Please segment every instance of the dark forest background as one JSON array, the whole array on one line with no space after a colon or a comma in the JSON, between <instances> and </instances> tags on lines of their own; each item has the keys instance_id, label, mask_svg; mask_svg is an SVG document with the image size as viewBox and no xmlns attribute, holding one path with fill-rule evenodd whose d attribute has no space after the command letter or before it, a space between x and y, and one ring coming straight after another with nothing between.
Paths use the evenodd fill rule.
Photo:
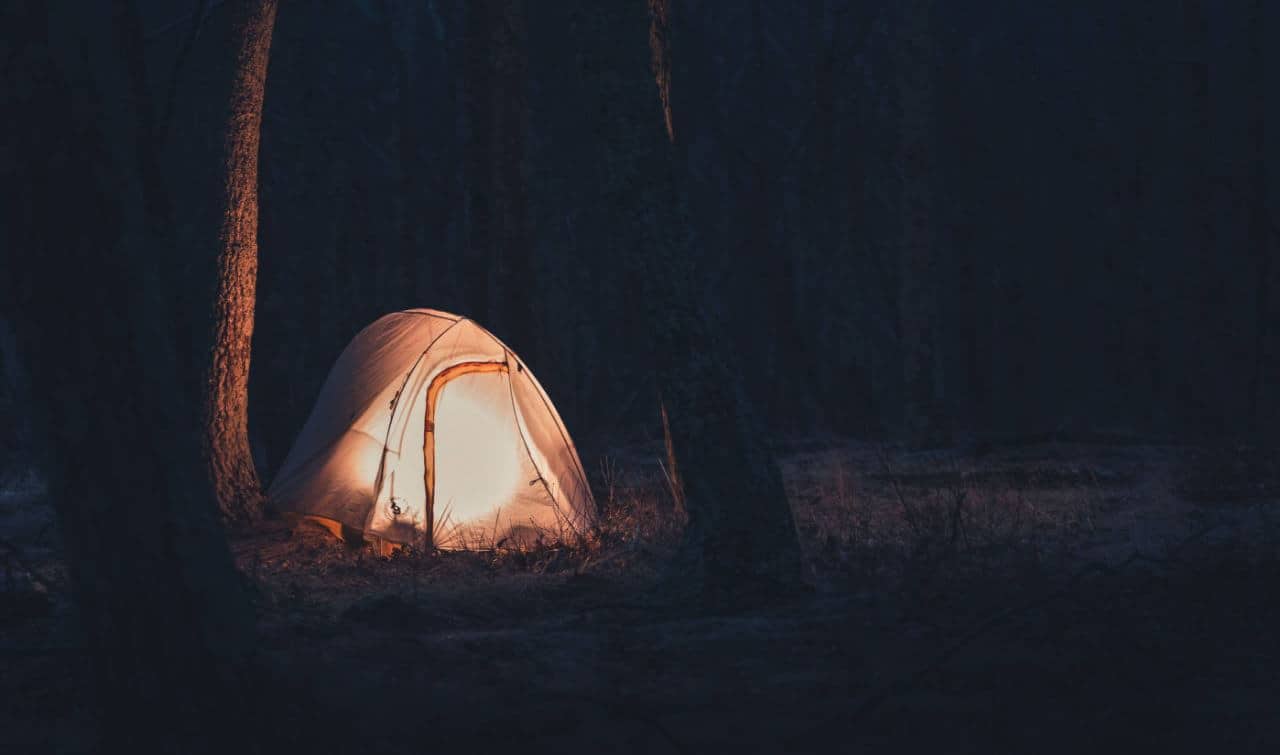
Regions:
<instances>
[{"instance_id":1,"label":"dark forest background","mask_svg":"<svg viewBox=\"0 0 1280 755\"><path fill-rule=\"evenodd\" d=\"M104 751L418 751L423 741L562 752L585 741L677 750L830 750L829 742L914 741L929 752L1118 749L1276 751L1280 455L1277 145L1277 4L1259 0L974 0L344 0L7 0L0 3L0 694L0 739L26 753L51 737L77 753L100 732ZM393 550L289 515L263 518L263 495L345 344L381 314L418 306L472 316L520 353L562 413L594 485L597 510L585 532L538 532L536 544L439 551L431 535Z\"/></svg>"},{"instance_id":2,"label":"dark forest background","mask_svg":"<svg viewBox=\"0 0 1280 755\"><path fill-rule=\"evenodd\" d=\"M1269 191L1275 157L1276 98L1266 92L1280 56L1266 54L1264 30L1280 22L1266 2L938 2L922 23L909 3L827 0L782 3L685 1L674 6L672 109L693 246L703 266L701 306L730 340L749 395L778 439L828 434L941 443L978 436L1058 434L1213 439L1270 433L1277 423L1276 210ZM595 77L603 55L649 55L644 27L600 30L586 21L584 2L359 0L282 6L271 51L261 152L261 263L251 391L251 433L264 479L279 465L339 351L360 328L387 311L424 305L469 315L487 326L525 357L556 402L589 462L609 445L659 434L656 393L646 390L642 289L628 261L638 241L614 206L599 199L626 147L606 133L611 110L622 108L661 127L663 113L654 89L635 88L634 97L605 99ZM165 121L161 164L176 208L177 264L199 290L216 215L220 99L211 96L228 32L220 2L141 4L146 60ZM0 322L4 375L0 417L11 458L30 441L25 382L8 324ZM923 355L925 391L910 385L903 365Z\"/></svg>"}]
</instances>

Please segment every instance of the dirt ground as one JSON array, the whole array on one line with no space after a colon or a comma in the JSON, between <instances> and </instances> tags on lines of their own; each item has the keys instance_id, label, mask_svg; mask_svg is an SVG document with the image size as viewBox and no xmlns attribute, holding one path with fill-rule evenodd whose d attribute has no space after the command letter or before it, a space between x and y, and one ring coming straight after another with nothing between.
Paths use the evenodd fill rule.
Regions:
<instances>
[{"instance_id":1,"label":"dirt ground","mask_svg":"<svg viewBox=\"0 0 1280 755\"><path fill-rule=\"evenodd\" d=\"M806 592L747 604L676 599L664 587L672 577L664 564L679 525L648 449L633 449L602 465L597 489L606 512L600 534L586 546L549 545L528 553L399 553L388 559L338 542L316 526L276 520L234 536L231 543L259 611L261 641L286 739L332 751L419 752L429 748L539 752L586 746L602 752L1062 752L1073 751L1278 752L1280 739L1280 502L1248 452L1131 445L1009 445L915 454L891 447L812 442L790 448L783 462L806 558ZM49 514L35 483L19 481L0 500L0 535L7 546L0 586L0 725L15 753L91 751L93 728L86 667Z\"/></svg>"}]
</instances>

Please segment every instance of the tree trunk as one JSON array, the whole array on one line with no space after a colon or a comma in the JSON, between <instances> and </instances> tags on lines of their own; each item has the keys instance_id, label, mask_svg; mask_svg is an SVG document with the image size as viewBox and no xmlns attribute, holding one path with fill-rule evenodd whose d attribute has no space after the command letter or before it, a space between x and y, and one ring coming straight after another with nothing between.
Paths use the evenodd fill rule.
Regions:
<instances>
[{"instance_id":1,"label":"tree trunk","mask_svg":"<svg viewBox=\"0 0 1280 755\"><path fill-rule=\"evenodd\" d=\"M1268 360L1267 346L1270 329L1270 309L1272 266L1270 230L1267 212L1268 190L1266 159L1266 96L1265 53L1267 41L1264 30L1265 6L1262 0L1253 0L1250 11L1247 70L1248 84L1246 91L1250 101L1248 128L1250 176L1249 199L1248 243L1255 269L1255 330L1254 357L1248 388L1249 426L1256 435L1263 433L1267 425L1263 420L1263 388Z\"/></svg>"},{"instance_id":2,"label":"tree trunk","mask_svg":"<svg viewBox=\"0 0 1280 755\"><path fill-rule=\"evenodd\" d=\"M1130 264L1120 269L1130 284L1119 291L1125 325L1120 353L1123 369L1120 379L1121 399L1132 423L1146 433L1153 431L1157 423L1159 397L1164 389L1161 372L1163 358L1159 335L1162 313L1156 299L1159 286L1157 276L1165 262L1152 238L1153 227L1152 214L1158 199L1156 175L1158 161L1154 143L1158 137L1157 122L1152 115L1161 109L1160 67L1156 62L1161 53L1161 41L1157 24L1158 11L1153 3L1139 2L1131 6L1130 46L1134 78L1131 96L1133 111L1133 160L1129 188L1130 213L1126 227L1124 258Z\"/></svg>"},{"instance_id":3,"label":"tree trunk","mask_svg":"<svg viewBox=\"0 0 1280 755\"><path fill-rule=\"evenodd\" d=\"M1190 335L1183 357L1178 397L1184 410L1184 429L1200 434L1219 434L1222 424L1213 419L1215 412L1211 404L1219 389L1213 377L1211 354L1216 350L1216 326L1221 323L1225 304L1216 253L1211 184L1211 157L1212 137L1209 95L1209 64L1210 48L1208 22L1203 0L1184 0L1184 45L1189 59L1186 67L1187 179L1187 226L1191 261L1183 275L1183 285L1196 292L1195 304L1182 309L1184 326Z\"/></svg>"},{"instance_id":4,"label":"tree trunk","mask_svg":"<svg viewBox=\"0 0 1280 755\"><path fill-rule=\"evenodd\" d=\"M421 201L420 176L425 172L418 158L422 124L418 116L417 65L416 47L418 39L416 9L413 4L391 0L383 0L378 9L385 23L385 40L389 47L395 70L397 99L396 118L398 172L397 245L387 253L379 263L379 277L382 281L377 294L385 309L397 310L421 306L427 266L418 243L424 209Z\"/></svg>"},{"instance_id":5,"label":"tree trunk","mask_svg":"<svg viewBox=\"0 0 1280 755\"><path fill-rule=\"evenodd\" d=\"M899 298L903 376L903 425L907 438L915 445L932 445L947 441L946 418L943 411L941 338L938 308L939 291L936 216L934 185L936 175L933 15L932 0L910 0L903 4L897 55L899 95L901 99L900 156L904 178L902 197L902 239Z\"/></svg>"},{"instance_id":6,"label":"tree trunk","mask_svg":"<svg viewBox=\"0 0 1280 755\"><path fill-rule=\"evenodd\" d=\"M793 276L817 282L816 271L824 269L841 251L852 255L855 235L861 231L855 215L860 208L858 187L863 178L857 162L858 146L853 144L850 171L840 171L835 166L837 34L828 31L826 0L810 0L808 11L808 41L814 52L813 79L813 139L807 180L802 191L800 222L784 236L797 245ZM846 369L818 369L810 343L809 333L821 338L821 319L827 306L820 294L807 300L802 298L795 301L795 319L808 326L803 335L797 329L796 336L809 359L803 367L815 389L809 400L807 426L828 431L847 431L857 425L857 432L865 432L865 418L861 411L870 397L864 395L841 396L843 400L826 404L829 397L843 394L849 385L864 386L854 344L843 344L834 361ZM843 208L840 203L841 193L846 188L840 178L850 179ZM832 404L840 408L830 412Z\"/></svg>"},{"instance_id":7,"label":"tree trunk","mask_svg":"<svg viewBox=\"0 0 1280 755\"><path fill-rule=\"evenodd\" d=\"M477 0L466 5L462 11L464 28L463 55L463 100L462 138L465 153L463 169L464 203L464 261L462 277L467 288L465 315L492 325L491 285L492 281L492 219L493 207L490 153L492 142L490 38L487 1Z\"/></svg>"},{"instance_id":8,"label":"tree trunk","mask_svg":"<svg viewBox=\"0 0 1280 755\"><path fill-rule=\"evenodd\" d=\"M539 347L534 294L536 286L528 219L528 186L526 154L529 130L527 29L524 0L479 0L467 6L464 68L467 220L466 270L471 306L467 314L484 322L530 361L536 364Z\"/></svg>"},{"instance_id":9,"label":"tree trunk","mask_svg":"<svg viewBox=\"0 0 1280 755\"><path fill-rule=\"evenodd\" d=\"M213 342L207 371L204 412L205 450L209 475L221 513L230 521L251 520L261 515L263 495L250 448L248 429L248 387L256 299L258 208L258 163L262 113L270 46L277 9L277 0L240 0L234 3L235 67L223 143L224 179L221 197L223 212L218 241L217 288L213 312Z\"/></svg>"},{"instance_id":10,"label":"tree trunk","mask_svg":"<svg viewBox=\"0 0 1280 755\"><path fill-rule=\"evenodd\" d=\"M401 204L399 218L400 266L391 288L395 308L407 308L421 306L417 299L420 294L419 271L424 266L418 243L418 234L420 213L418 183L419 163L417 158L419 121L416 116L413 63L406 43L396 54L399 97L399 163Z\"/></svg>"},{"instance_id":11,"label":"tree trunk","mask_svg":"<svg viewBox=\"0 0 1280 755\"><path fill-rule=\"evenodd\" d=\"M761 325L749 335L758 355L757 370L761 384L748 392L768 402L761 416L770 430L783 434L810 426L809 408L816 393L816 365L810 360L807 337L810 329L797 327L798 296L796 283L798 250L790 240L786 221L785 176L777 167L791 158L775 147L782 139L768 124L777 101L783 96L774 77L779 64L767 52L763 1L755 0L751 7L751 41L744 81L754 94L747 109L750 124L747 143L758 159L750 165L748 184L738 224L747 234L743 241L741 260L758 260L759 272L751 276L762 283L747 295L742 322L757 322ZM807 229L825 228L831 215L825 215Z\"/></svg>"},{"instance_id":12,"label":"tree trunk","mask_svg":"<svg viewBox=\"0 0 1280 755\"><path fill-rule=\"evenodd\" d=\"M22 314L14 321L41 421L43 464L73 579L79 614L95 670L105 752L223 752L244 747L226 721L253 728L257 723L245 680L252 643L252 617L203 480L196 411L183 391L173 313L174 268L163 264L172 254L147 211L162 189L133 150L155 147L133 138L146 120L138 85L125 97L104 97L102 91L121 91L120 78L139 74L116 64L125 44L110 45L111 18L101 9L81 15L43 2L9 3L0 14L0 26L20 30L25 40L20 69L31 85L0 104L7 113L22 114L5 125L15 179L0 197L7 261L15 286L0 297Z\"/></svg>"},{"instance_id":13,"label":"tree trunk","mask_svg":"<svg viewBox=\"0 0 1280 755\"><path fill-rule=\"evenodd\" d=\"M646 306L649 358L666 411L671 448L678 463L681 488L688 517L682 577L708 591L758 590L766 586L795 585L800 573L798 541L780 473L742 393L740 373L728 360L724 339L700 309L701 292L675 151L668 134L681 134L674 94L679 81L657 72L658 96L654 93L655 77L632 46L613 44L619 29L634 29L637 46L643 43L643 10L631 2L588 2L578 38L584 42L581 70L588 87L601 100L585 110L598 116L597 131L607 146L600 201L613 227L633 226L636 232L617 234L631 243L616 251L626 256L632 274L641 280ZM671 11L665 0L649 0L653 57L669 60Z\"/></svg>"},{"instance_id":14,"label":"tree trunk","mask_svg":"<svg viewBox=\"0 0 1280 755\"><path fill-rule=\"evenodd\" d=\"M27 397L25 371L19 358L15 333L8 320L0 317L0 423L8 429L0 439L0 475L21 470L30 464L31 428L31 413ZM6 284L0 274L0 291L4 290Z\"/></svg>"},{"instance_id":15,"label":"tree trunk","mask_svg":"<svg viewBox=\"0 0 1280 755\"><path fill-rule=\"evenodd\" d=\"M528 187L526 154L529 128L527 35L525 15L525 0L488 0L491 41L491 112L493 121L489 154L493 192L493 255L497 306L493 322L499 333L531 364L538 364L537 318L534 303L536 285L528 220Z\"/></svg>"}]
</instances>

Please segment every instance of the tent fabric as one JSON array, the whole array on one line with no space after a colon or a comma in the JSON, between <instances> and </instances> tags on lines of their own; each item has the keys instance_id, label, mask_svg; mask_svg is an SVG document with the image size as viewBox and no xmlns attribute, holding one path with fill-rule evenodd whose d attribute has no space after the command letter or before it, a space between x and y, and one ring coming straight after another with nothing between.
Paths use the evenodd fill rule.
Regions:
<instances>
[{"instance_id":1,"label":"tent fabric","mask_svg":"<svg viewBox=\"0 0 1280 755\"><path fill-rule=\"evenodd\" d=\"M305 424L267 493L274 509L327 519L393 543L422 543L427 536L439 548L483 547L522 542L551 533L562 536L583 532L594 518L595 506L581 462L560 416L526 365L496 337L469 319L435 310L417 309L386 315L357 334L336 361Z\"/></svg>"}]
</instances>

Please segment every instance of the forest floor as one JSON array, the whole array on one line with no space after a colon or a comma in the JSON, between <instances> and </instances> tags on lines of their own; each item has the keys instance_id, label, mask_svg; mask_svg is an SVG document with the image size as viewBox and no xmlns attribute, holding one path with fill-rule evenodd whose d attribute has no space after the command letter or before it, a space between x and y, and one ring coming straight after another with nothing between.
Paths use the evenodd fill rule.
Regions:
<instances>
[{"instance_id":1,"label":"forest floor","mask_svg":"<svg viewBox=\"0 0 1280 755\"><path fill-rule=\"evenodd\" d=\"M676 600L660 588L678 523L651 451L631 448L603 466L598 490L607 513L599 536L587 547L547 547L524 553L375 554L339 543L318 527L272 520L230 541L259 611L261 642L282 729L313 751L420 752L430 748L546 752L584 745L607 752L877 752L1280 751L1280 477L1265 458L1241 449L1047 443L916 453L882 445L813 443L792 446L783 459L812 589L787 598L742 605ZM49 511L30 483L0 496L1 549L0 602L0 728L13 752L87 751L92 745L91 692Z\"/></svg>"}]
</instances>

